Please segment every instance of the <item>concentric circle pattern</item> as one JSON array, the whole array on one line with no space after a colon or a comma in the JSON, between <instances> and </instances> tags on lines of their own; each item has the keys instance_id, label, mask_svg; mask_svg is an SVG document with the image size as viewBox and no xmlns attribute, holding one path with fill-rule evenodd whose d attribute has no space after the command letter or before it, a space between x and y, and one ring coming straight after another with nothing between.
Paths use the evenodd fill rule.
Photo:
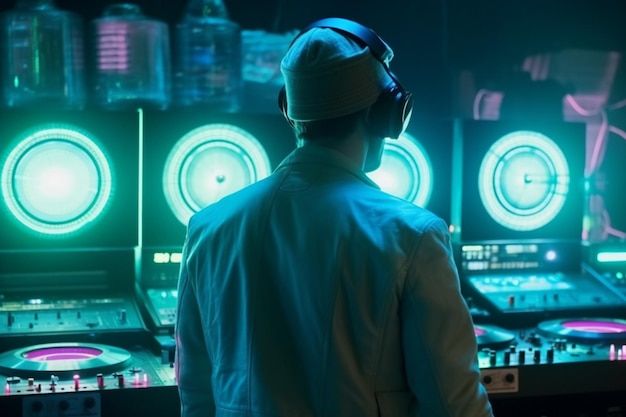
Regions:
<instances>
[{"instance_id":1,"label":"concentric circle pattern","mask_svg":"<svg viewBox=\"0 0 626 417\"><path fill-rule=\"evenodd\" d=\"M427 206L432 192L433 171L430 161L426 152L417 140L411 134L403 133L397 140L389 139L385 141L381 165L378 169L367 174L383 191L423 207Z\"/></svg>"},{"instance_id":2,"label":"concentric circle pattern","mask_svg":"<svg viewBox=\"0 0 626 417\"><path fill-rule=\"evenodd\" d=\"M563 208L570 185L570 175L567 161L561 149L547 136L534 131L516 131L502 137L492 145L482 160L478 176L478 187L481 200L488 214L497 222L507 228L518 231L528 231L537 229L551 222Z\"/></svg>"},{"instance_id":3,"label":"concentric circle pattern","mask_svg":"<svg viewBox=\"0 0 626 417\"><path fill-rule=\"evenodd\" d=\"M186 224L192 215L208 205L269 175L271 171L269 159L261 143L250 133L233 125L223 124L211 124L194 129L180 139L172 149L167 159L163 174L163 189L167 202L175 216L181 223Z\"/></svg>"},{"instance_id":4,"label":"concentric circle pattern","mask_svg":"<svg viewBox=\"0 0 626 417\"><path fill-rule=\"evenodd\" d=\"M18 144L10 151L3 165L1 177L1 190L4 203L15 220L28 229L43 235L63 237L81 230L96 220L107 206L112 192L113 182L111 168L103 151L88 134L72 126L45 125L33 130L19 139Z\"/></svg>"}]
</instances>

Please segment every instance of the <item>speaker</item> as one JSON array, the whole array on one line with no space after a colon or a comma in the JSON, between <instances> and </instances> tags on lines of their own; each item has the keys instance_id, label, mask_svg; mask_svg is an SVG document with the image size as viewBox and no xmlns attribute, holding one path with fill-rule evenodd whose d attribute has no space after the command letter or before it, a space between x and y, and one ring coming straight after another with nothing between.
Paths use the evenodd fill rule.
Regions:
<instances>
[{"instance_id":1,"label":"speaker","mask_svg":"<svg viewBox=\"0 0 626 417\"><path fill-rule=\"evenodd\" d=\"M291 46L303 34L314 28L329 28L353 40L364 47L368 47L373 55L383 66L393 81L380 95L376 102L370 107L369 124L377 135L386 138L396 139L404 132L411 118L413 106L413 94L404 88L396 76L390 71L388 63L394 55L386 43L372 30L356 22L342 18L325 18L314 22L301 31L292 41ZM288 106L285 85L278 93L278 106L286 119L293 127L293 122L288 116Z\"/></svg>"}]
</instances>

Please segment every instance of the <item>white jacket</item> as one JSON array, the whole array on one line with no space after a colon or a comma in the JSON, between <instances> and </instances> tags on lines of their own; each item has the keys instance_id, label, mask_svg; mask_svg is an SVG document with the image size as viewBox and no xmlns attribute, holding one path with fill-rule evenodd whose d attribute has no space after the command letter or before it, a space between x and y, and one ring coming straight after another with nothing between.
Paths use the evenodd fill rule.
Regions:
<instances>
[{"instance_id":1,"label":"white jacket","mask_svg":"<svg viewBox=\"0 0 626 417\"><path fill-rule=\"evenodd\" d=\"M269 177L227 197L194 215L189 224L180 275L176 329L177 349L176 369L183 417L215 416L224 417L370 417L440 416L473 417L492 416L491 406L479 379L475 336L471 317L461 295L446 224L432 213L381 191L367 176L338 152L308 144L289 155Z\"/></svg>"}]
</instances>

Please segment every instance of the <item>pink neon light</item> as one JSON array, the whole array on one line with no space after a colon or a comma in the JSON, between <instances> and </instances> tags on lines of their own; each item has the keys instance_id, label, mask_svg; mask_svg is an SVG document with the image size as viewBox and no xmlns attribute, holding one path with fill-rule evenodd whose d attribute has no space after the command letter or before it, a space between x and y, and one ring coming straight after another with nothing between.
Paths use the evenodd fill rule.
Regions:
<instances>
[{"instance_id":1,"label":"pink neon light","mask_svg":"<svg viewBox=\"0 0 626 417\"><path fill-rule=\"evenodd\" d=\"M610 126L609 129L609 131L616 134L620 136L625 140L626 140L626 131L625 131L614 126Z\"/></svg>"},{"instance_id":2,"label":"pink neon light","mask_svg":"<svg viewBox=\"0 0 626 417\"><path fill-rule=\"evenodd\" d=\"M28 359L34 361L48 362L53 361L78 360L88 360L97 357L103 353L100 349L81 347L55 347L53 348L45 348L33 350L25 353L23 356Z\"/></svg>"},{"instance_id":3,"label":"pink neon light","mask_svg":"<svg viewBox=\"0 0 626 417\"><path fill-rule=\"evenodd\" d=\"M563 327L575 330L584 332L599 333L622 333L626 332L626 325L624 324L608 321L593 321L571 321L562 323Z\"/></svg>"}]
</instances>

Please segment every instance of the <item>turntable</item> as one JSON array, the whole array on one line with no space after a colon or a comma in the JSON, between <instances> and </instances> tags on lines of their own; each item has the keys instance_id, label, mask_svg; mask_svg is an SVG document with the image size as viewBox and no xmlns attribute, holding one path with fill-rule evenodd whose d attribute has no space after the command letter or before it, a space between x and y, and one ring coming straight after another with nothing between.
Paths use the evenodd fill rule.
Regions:
<instances>
[{"instance_id":1,"label":"turntable","mask_svg":"<svg viewBox=\"0 0 626 417\"><path fill-rule=\"evenodd\" d=\"M480 348L478 359L483 382L489 393L498 398L569 395L580 393L617 393L626 391L626 380L622 377L626 371L626 320L596 317L571 317L542 321L536 327L516 329L512 331L504 330L504 337L493 331L504 343L490 345L480 340L481 336L490 334L489 327L477 327L477 340Z\"/></svg>"},{"instance_id":2,"label":"turntable","mask_svg":"<svg viewBox=\"0 0 626 417\"><path fill-rule=\"evenodd\" d=\"M171 362L163 360L158 342L147 329L134 294L135 249L138 244L138 182L127 179L138 178L138 147L139 118L136 112L40 112L10 109L2 111L3 135L0 139L0 151L2 155L0 219L4 229L0 237L0 373L4 388L0 393L0 405L3 415L39 416L120 414L122 405L130 412L140 412L139 407L155 406L147 401L140 401L146 388L164 390L159 398L168 398L168 404L160 404L160 408L178 409L177 391Z\"/></svg>"}]
</instances>

